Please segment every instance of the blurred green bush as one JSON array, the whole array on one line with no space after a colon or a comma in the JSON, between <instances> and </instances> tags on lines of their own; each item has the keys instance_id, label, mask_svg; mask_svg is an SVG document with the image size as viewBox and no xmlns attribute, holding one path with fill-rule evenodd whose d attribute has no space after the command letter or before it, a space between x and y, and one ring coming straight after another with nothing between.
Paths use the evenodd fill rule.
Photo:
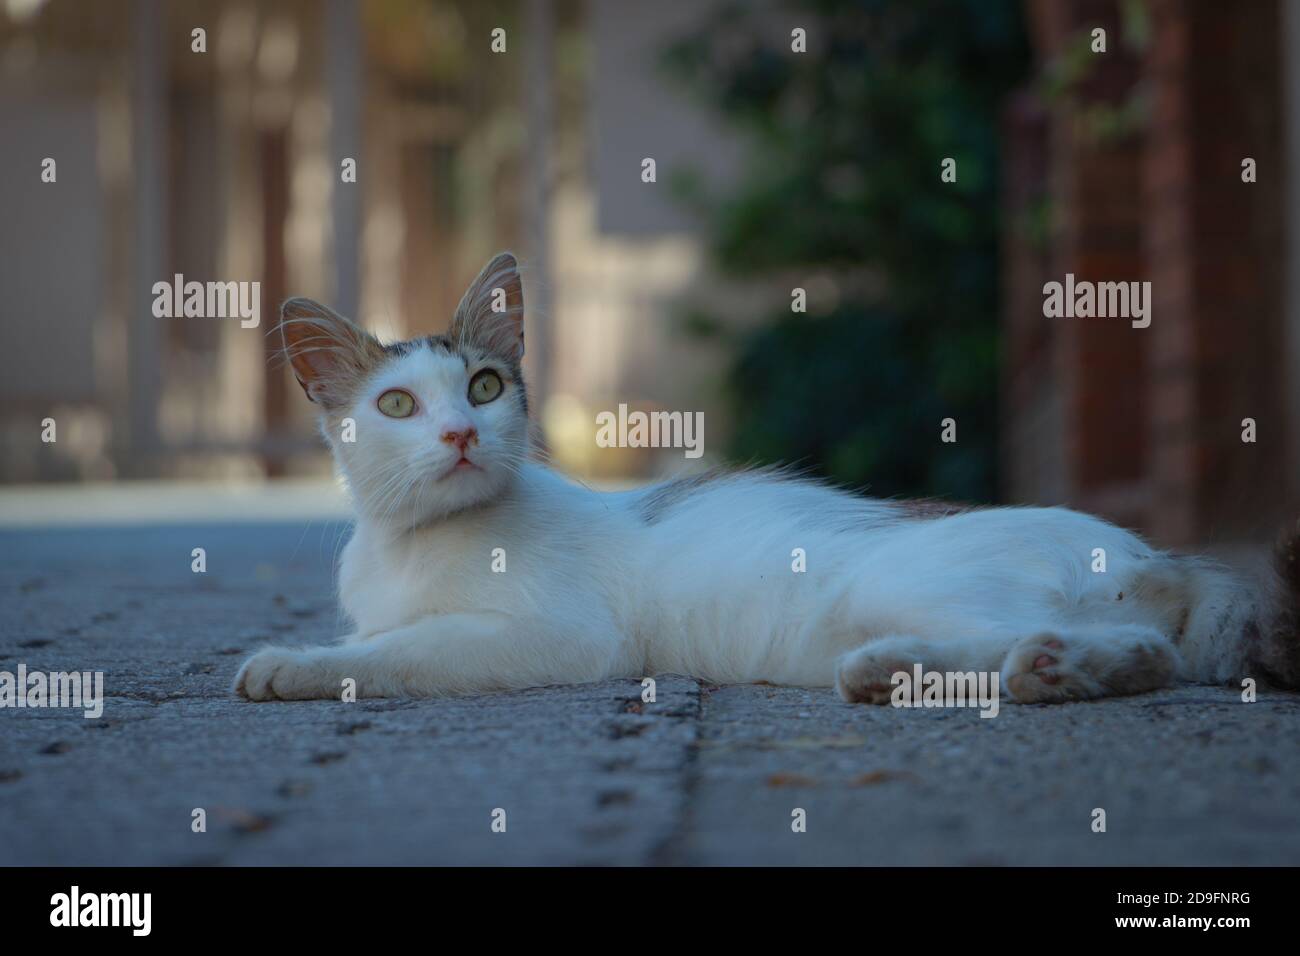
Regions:
<instances>
[{"instance_id":1,"label":"blurred green bush","mask_svg":"<svg viewBox=\"0 0 1300 956\"><path fill-rule=\"evenodd\" d=\"M878 495L924 495L988 501L996 492L999 117L1005 97L1030 71L1020 3L1009 0L815 0L780 7L736 3L718 8L703 28L665 52L665 67L739 129L747 148L746 170L726 194L708 193L687 173L674 175L674 188L706 217L711 251L722 272L740 278L790 277L790 286L810 286L808 314L792 313L789 288L780 291L760 325L736 336L724 387L735 424L731 456L753 462L785 461ZM683 317L685 327L697 335L724 335L718 317L697 311ZM791 53L791 28L806 28L808 53ZM940 443L941 419L957 420L957 443ZM941 162L956 159L956 183L941 182Z\"/></svg>"}]
</instances>

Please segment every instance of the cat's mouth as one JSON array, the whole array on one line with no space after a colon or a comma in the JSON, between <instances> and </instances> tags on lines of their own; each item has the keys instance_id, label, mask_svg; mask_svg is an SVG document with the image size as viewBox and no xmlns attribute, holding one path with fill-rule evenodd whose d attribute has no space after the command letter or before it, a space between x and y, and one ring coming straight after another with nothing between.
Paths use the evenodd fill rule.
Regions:
<instances>
[{"instance_id":1,"label":"cat's mouth","mask_svg":"<svg viewBox=\"0 0 1300 956\"><path fill-rule=\"evenodd\" d=\"M445 478L457 473L473 471L482 471L481 467L462 454L458 461L449 467L440 477Z\"/></svg>"}]
</instances>

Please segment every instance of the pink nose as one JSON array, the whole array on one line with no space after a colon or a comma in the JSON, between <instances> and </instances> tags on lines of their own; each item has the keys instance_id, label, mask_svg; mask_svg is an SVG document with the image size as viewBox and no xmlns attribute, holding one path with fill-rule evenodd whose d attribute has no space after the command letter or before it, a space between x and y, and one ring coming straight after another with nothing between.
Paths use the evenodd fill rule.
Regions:
<instances>
[{"instance_id":1,"label":"pink nose","mask_svg":"<svg viewBox=\"0 0 1300 956\"><path fill-rule=\"evenodd\" d=\"M457 431L449 430L443 432L441 439L444 443L453 444L463 453L470 442L477 444L478 438L477 431L472 425L462 430Z\"/></svg>"}]
</instances>

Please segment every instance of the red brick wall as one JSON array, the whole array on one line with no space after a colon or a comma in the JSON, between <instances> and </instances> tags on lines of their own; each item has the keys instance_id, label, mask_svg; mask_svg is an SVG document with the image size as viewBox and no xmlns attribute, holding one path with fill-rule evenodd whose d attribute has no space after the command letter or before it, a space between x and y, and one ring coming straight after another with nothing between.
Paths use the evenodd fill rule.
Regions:
<instances>
[{"instance_id":1,"label":"red brick wall","mask_svg":"<svg viewBox=\"0 0 1300 956\"><path fill-rule=\"evenodd\" d=\"M1064 94L1043 97L1029 91L1010 102L1005 125L1006 303L1003 389L1005 494L1009 500L1072 504L1147 531L1166 546L1261 537L1277 524L1286 497L1282 303L1283 163L1278 8L1271 0L1248 5L1151 0L1146 43L1126 37L1115 0L1054 0L1026 6L1043 71L1067 60L1096 26L1107 29L1107 52L1082 56L1082 71ZM1062 280L1069 271L1080 281L1152 281L1152 324L1139 330L1122 318L1044 318L1042 283ZM1030 181L1042 182L1053 219L1046 249L1031 247L1023 227ZM1134 118L1109 135L1096 136L1096 115ZM1259 162L1260 182L1243 185L1239 166L1244 155ZM1241 443L1241 418L1259 421L1259 442Z\"/></svg>"},{"instance_id":2,"label":"red brick wall","mask_svg":"<svg viewBox=\"0 0 1300 956\"><path fill-rule=\"evenodd\" d=\"M1150 430L1154 494L1150 520L1154 534L1172 543L1260 536L1278 523L1284 502L1285 410L1280 387L1283 375L1282 224L1284 157L1278 10L1276 3L1230 4L1161 0L1151 4L1154 27L1145 78L1152 98L1145 173L1146 251L1152 265L1154 305ZM1260 181L1249 185L1241 181L1241 160L1248 155L1258 161ZM1241 442L1241 420L1256 418L1260 437L1254 445Z\"/></svg>"},{"instance_id":3,"label":"red brick wall","mask_svg":"<svg viewBox=\"0 0 1300 956\"><path fill-rule=\"evenodd\" d=\"M1052 97L1037 97L1029 92L1013 101L1007 115L1006 164L1007 306L1004 387L1004 490L1008 500L1071 504L1106 513L1127 524L1139 524L1145 516L1146 337L1123 320L1044 318L1042 285L1073 273L1078 281L1136 281L1145 278L1141 218L1143 142L1140 129L1117 135L1098 135L1092 118L1104 110L1115 116L1133 96L1140 73L1140 60L1120 42L1120 25L1115 4L1104 0L1029 4L1032 35L1044 71L1078 53L1097 26L1107 30L1107 53L1083 55L1081 75ZM1047 249L1032 249L1024 233L1026 167L1036 161L1045 167L1029 177L1042 181L1047 213ZM1031 116L1039 123L1039 140L1032 142ZM1034 466L1056 465L1041 475Z\"/></svg>"}]
</instances>

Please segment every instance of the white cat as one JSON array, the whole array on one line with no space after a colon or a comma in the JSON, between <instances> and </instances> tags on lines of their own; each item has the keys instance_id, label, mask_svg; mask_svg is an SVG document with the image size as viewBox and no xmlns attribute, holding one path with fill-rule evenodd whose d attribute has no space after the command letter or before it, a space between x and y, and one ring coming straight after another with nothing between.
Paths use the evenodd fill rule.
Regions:
<instances>
[{"instance_id":1,"label":"white cat","mask_svg":"<svg viewBox=\"0 0 1300 956\"><path fill-rule=\"evenodd\" d=\"M500 254L485 268L459 305L449 334L387 346L320 304L295 298L283 306L285 351L308 397L320 407L322 428L354 498L358 524L341 560L339 594L357 631L338 646L263 650L243 665L236 690L251 700L337 698L351 677L358 697L453 695L676 672L715 682L755 682L836 687L847 701L886 702L899 671L1000 671L1001 684L1017 701L1057 701L1145 691L1181 680L1218 682L1250 675L1294 686L1299 668L1293 633L1294 589L1245 578L1206 560L1165 554L1102 520L1060 508L996 508L949 511L912 503L866 499L776 470L708 473L625 494L592 492L532 460L524 381L522 285L513 256ZM355 420L355 442L341 441L345 417ZM1094 571L1096 548L1105 550L1105 572Z\"/></svg>"}]
</instances>

